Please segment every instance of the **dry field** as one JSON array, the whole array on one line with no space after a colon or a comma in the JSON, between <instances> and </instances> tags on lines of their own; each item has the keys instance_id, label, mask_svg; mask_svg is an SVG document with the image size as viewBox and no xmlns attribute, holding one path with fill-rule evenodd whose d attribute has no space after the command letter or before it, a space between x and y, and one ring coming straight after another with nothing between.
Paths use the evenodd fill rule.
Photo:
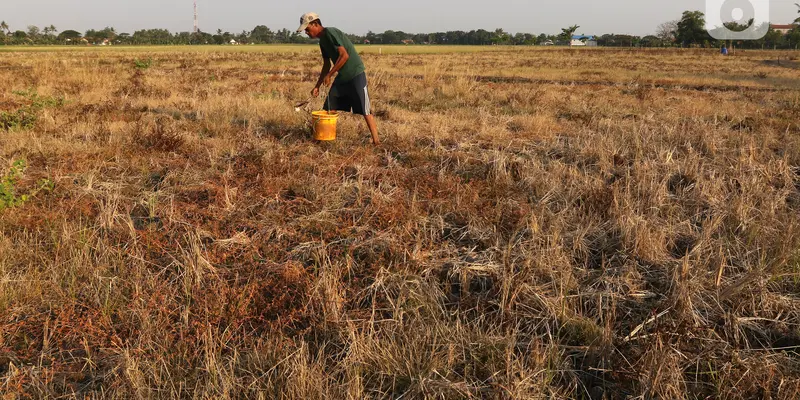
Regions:
<instances>
[{"instance_id":1,"label":"dry field","mask_svg":"<svg viewBox=\"0 0 800 400\"><path fill-rule=\"evenodd\" d=\"M321 64L314 47L260 47L239 50L215 48L68 49L0 52L0 392L4 398L229 398L346 399L379 398L606 399L799 398L800 378L800 80L795 53L745 51L723 59L715 51L493 48L489 51L419 48L364 48L373 105L384 144L373 149L362 119L347 116L340 121L338 142L320 145L309 139L309 115L293 106L307 98Z\"/></svg>"}]
</instances>

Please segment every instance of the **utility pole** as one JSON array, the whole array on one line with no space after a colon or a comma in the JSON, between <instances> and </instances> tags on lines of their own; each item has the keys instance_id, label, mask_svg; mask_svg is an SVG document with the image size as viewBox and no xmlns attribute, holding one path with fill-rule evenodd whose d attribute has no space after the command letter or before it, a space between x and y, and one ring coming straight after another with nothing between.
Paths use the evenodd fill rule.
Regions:
<instances>
[{"instance_id":1,"label":"utility pole","mask_svg":"<svg viewBox=\"0 0 800 400\"><path fill-rule=\"evenodd\" d=\"M194 0L194 32L195 34L198 33L198 21L197 4L197 0Z\"/></svg>"}]
</instances>

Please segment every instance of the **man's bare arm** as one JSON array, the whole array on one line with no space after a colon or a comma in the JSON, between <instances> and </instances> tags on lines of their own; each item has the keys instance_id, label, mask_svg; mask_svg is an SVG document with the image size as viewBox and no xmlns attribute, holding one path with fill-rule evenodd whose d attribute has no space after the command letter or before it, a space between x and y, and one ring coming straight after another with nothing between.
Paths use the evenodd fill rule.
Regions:
<instances>
[{"instance_id":1,"label":"man's bare arm","mask_svg":"<svg viewBox=\"0 0 800 400\"><path fill-rule=\"evenodd\" d=\"M349 60L349 55L345 47L341 46L338 49L339 56L336 63L331 70L327 74L326 84L329 84L334 74L338 72L345 64Z\"/></svg>"},{"instance_id":2,"label":"man's bare arm","mask_svg":"<svg viewBox=\"0 0 800 400\"><path fill-rule=\"evenodd\" d=\"M329 74L331 69L331 64L330 59L326 58L324 58L324 62L323 67L318 80L315 86L315 89L317 89L321 86L325 79Z\"/></svg>"}]
</instances>

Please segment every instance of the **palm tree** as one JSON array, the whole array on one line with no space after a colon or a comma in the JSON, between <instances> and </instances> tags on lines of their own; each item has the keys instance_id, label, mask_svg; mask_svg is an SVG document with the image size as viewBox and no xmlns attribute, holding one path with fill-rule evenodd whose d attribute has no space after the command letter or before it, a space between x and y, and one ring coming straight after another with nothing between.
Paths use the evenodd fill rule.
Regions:
<instances>
[{"instance_id":1,"label":"palm tree","mask_svg":"<svg viewBox=\"0 0 800 400\"><path fill-rule=\"evenodd\" d=\"M43 29L45 39L49 41L53 40L56 36L54 35L57 30L52 24L49 26L45 26Z\"/></svg>"},{"instance_id":2,"label":"palm tree","mask_svg":"<svg viewBox=\"0 0 800 400\"><path fill-rule=\"evenodd\" d=\"M800 13L800 3L795 3L795 4L798 8L798 13ZM800 17L798 17L794 22L798 24L800 24Z\"/></svg>"},{"instance_id":3,"label":"palm tree","mask_svg":"<svg viewBox=\"0 0 800 400\"><path fill-rule=\"evenodd\" d=\"M570 48L572 45L572 37L575 32L581 26L575 25L574 25L567 28L562 28L562 36L565 36L567 40L569 42Z\"/></svg>"},{"instance_id":4,"label":"palm tree","mask_svg":"<svg viewBox=\"0 0 800 400\"><path fill-rule=\"evenodd\" d=\"M0 22L0 30L2 30L6 31L6 34L10 33L9 27L7 23L3 20L4 21Z\"/></svg>"}]
</instances>

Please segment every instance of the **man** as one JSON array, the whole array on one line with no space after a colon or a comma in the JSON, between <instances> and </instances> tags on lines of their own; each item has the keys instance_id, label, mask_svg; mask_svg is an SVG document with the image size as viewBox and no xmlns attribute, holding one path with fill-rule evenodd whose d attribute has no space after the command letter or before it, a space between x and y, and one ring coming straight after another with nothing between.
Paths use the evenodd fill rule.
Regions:
<instances>
[{"instance_id":1,"label":"man","mask_svg":"<svg viewBox=\"0 0 800 400\"><path fill-rule=\"evenodd\" d=\"M330 27L323 27L319 17L316 13L308 13L301 16L300 26L297 32L304 31L311 38L318 38L323 59L323 67L319 78L311 93L313 97L318 97L320 85L331 87L323 109L350 112L364 116L368 128L372 137L372 142L375 146L380 143L374 118L371 112L364 64L362 62L353 44L339 29Z\"/></svg>"}]
</instances>

